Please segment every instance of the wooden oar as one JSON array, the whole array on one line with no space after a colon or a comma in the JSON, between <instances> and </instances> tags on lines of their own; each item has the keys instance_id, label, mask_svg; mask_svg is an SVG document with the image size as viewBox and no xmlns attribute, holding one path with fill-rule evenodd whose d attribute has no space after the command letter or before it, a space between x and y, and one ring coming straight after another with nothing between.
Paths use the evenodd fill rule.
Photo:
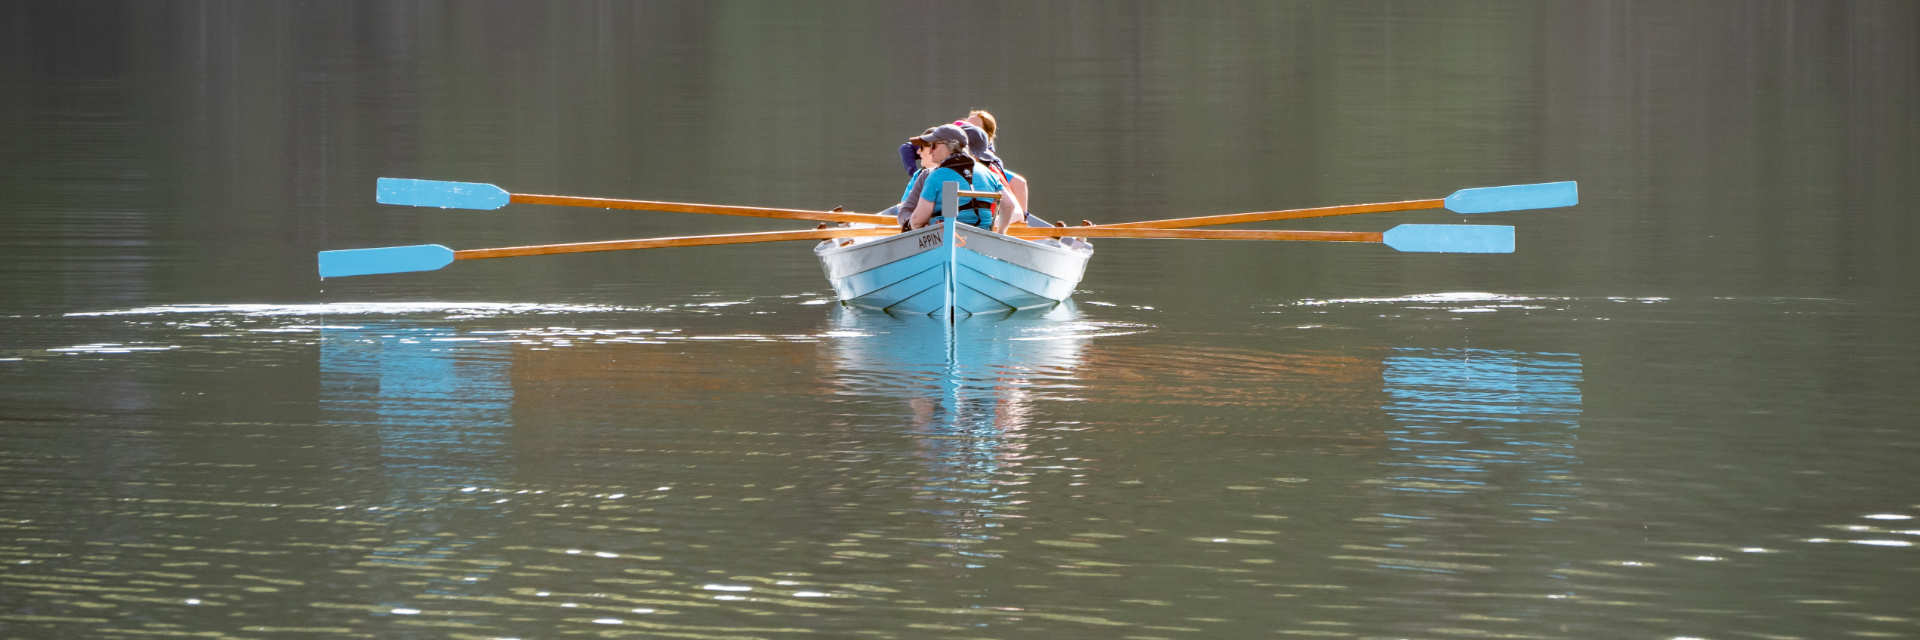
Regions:
<instances>
[{"instance_id":1,"label":"wooden oar","mask_svg":"<svg viewBox=\"0 0 1920 640\"><path fill-rule=\"evenodd\" d=\"M877 224L897 227L899 222L888 215L789 209L553 195L509 193L493 184L381 177L377 179L376 200L381 204L484 210L498 209L509 203L540 204L560 206L709 214L817 221Z\"/></svg>"},{"instance_id":2,"label":"wooden oar","mask_svg":"<svg viewBox=\"0 0 1920 640\"><path fill-rule=\"evenodd\" d=\"M1445 208L1457 213L1470 214L1572 206L1578 203L1577 183L1573 181L1462 189L1444 198L1242 213L1140 221L1100 225L1112 228L1180 228L1384 212Z\"/></svg>"},{"instance_id":3,"label":"wooden oar","mask_svg":"<svg viewBox=\"0 0 1920 640\"><path fill-rule=\"evenodd\" d=\"M438 270L456 260L499 258L572 253L773 242L868 236L883 236L898 233L895 228L832 228L825 229L637 239L461 250L455 250L436 244L322 251L317 255L319 276L324 278Z\"/></svg>"},{"instance_id":4,"label":"wooden oar","mask_svg":"<svg viewBox=\"0 0 1920 640\"><path fill-rule=\"evenodd\" d=\"M1501 225L1402 224L1383 232L1310 231L1280 230L1222 230L1163 228L1119 228L1115 225L1068 227L1012 227L1008 235L1025 238L1062 237L1252 240L1381 243L1401 252L1446 253L1512 253L1514 249L1514 227Z\"/></svg>"}]
</instances>

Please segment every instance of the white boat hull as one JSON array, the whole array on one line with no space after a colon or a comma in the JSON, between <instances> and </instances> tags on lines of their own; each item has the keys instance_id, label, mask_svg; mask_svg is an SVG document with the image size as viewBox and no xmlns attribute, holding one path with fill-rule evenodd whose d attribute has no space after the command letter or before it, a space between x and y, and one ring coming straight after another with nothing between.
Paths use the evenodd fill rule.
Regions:
<instances>
[{"instance_id":1,"label":"white boat hull","mask_svg":"<svg viewBox=\"0 0 1920 640\"><path fill-rule=\"evenodd\" d=\"M883 238L841 246L831 241L820 243L815 252L838 298L847 305L899 314L945 315L950 308L955 316L1005 313L1052 306L1069 297L1083 275L1093 247L1083 242L1033 242L966 225L956 225L951 242L943 224Z\"/></svg>"}]
</instances>

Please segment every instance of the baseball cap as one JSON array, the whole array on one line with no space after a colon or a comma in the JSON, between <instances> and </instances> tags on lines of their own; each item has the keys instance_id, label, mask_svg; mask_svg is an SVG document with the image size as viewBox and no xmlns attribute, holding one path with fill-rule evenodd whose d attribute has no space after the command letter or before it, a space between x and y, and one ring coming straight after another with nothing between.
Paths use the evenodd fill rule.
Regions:
<instances>
[{"instance_id":1,"label":"baseball cap","mask_svg":"<svg viewBox=\"0 0 1920 640\"><path fill-rule=\"evenodd\" d=\"M964 146L968 142L965 134L959 127L949 124L944 124L928 129L920 135L909 139L908 142L923 145L930 145L937 142L948 142L956 146Z\"/></svg>"}]
</instances>

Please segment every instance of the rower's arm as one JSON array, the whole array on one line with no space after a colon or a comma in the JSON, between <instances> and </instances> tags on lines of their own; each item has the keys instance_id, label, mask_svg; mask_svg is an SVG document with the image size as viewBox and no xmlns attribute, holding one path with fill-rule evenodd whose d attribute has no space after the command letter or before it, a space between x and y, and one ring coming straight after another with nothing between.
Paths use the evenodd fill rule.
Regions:
<instances>
[{"instance_id":1,"label":"rower's arm","mask_svg":"<svg viewBox=\"0 0 1920 640\"><path fill-rule=\"evenodd\" d=\"M993 230L998 233L1004 233L1013 223L1023 221L1025 217L1025 210L1018 196L1009 188L1000 192L1002 205L1009 205L1004 208L1008 215L995 217Z\"/></svg>"},{"instance_id":2,"label":"rower's arm","mask_svg":"<svg viewBox=\"0 0 1920 640\"><path fill-rule=\"evenodd\" d=\"M1028 186L1028 182L1023 175L1008 170L1007 174L1009 191L1019 198L1023 211L1030 207Z\"/></svg>"},{"instance_id":3,"label":"rower's arm","mask_svg":"<svg viewBox=\"0 0 1920 640\"><path fill-rule=\"evenodd\" d=\"M932 215L934 206L933 202L925 198L921 198L916 205L910 218L910 227L916 229L926 226Z\"/></svg>"}]
</instances>

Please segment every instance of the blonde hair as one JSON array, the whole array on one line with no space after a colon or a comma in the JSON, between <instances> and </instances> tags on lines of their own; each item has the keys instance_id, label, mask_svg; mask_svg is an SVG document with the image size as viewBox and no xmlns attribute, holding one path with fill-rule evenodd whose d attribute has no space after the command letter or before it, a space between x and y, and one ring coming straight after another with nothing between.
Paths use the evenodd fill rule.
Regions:
<instances>
[{"instance_id":1,"label":"blonde hair","mask_svg":"<svg viewBox=\"0 0 1920 640\"><path fill-rule=\"evenodd\" d=\"M997 122L993 115L985 110L975 109L968 113L967 118L971 118L978 117L981 123L981 128L990 140L996 137Z\"/></svg>"}]
</instances>

